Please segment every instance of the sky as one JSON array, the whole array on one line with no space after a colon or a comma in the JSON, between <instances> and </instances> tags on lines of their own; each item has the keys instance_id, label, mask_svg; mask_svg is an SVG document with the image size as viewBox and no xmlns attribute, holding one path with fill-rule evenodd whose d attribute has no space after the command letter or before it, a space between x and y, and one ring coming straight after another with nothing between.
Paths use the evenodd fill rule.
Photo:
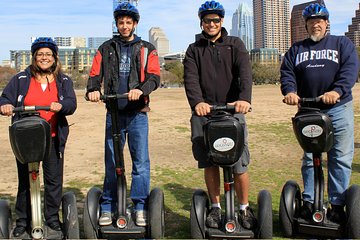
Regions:
<instances>
[{"instance_id":1,"label":"sky","mask_svg":"<svg viewBox=\"0 0 360 240\"><path fill-rule=\"evenodd\" d=\"M0 63L10 58L10 50L29 50L31 46L31 37L47 36L52 37L103 37L111 37L113 16L112 0L18 0L1 0L0 15ZM201 31L197 14L198 9L205 0L140 0L138 6L141 18L136 32L143 40L148 40L148 32L151 27L161 27L170 42L170 52L185 51L189 44L193 42L196 34ZM355 14L355 10L359 8L359 0L324 0L330 13L331 33L337 35L344 35ZM251 4L252 0L219 0L226 10L224 26L230 32L232 15L241 2ZM308 0L290 0L290 13L293 5L308 2Z\"/></svg>"}]
</instances>

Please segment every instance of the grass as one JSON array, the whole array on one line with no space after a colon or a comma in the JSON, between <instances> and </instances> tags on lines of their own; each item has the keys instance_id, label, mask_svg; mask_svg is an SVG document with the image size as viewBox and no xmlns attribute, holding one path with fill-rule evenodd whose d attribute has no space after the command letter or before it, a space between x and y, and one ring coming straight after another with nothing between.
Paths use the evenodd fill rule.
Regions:
<instances>
[{"instance_id":1,"label":"grass","mask_svg":"<svg viewBox=\"0 0 360 240\"><path fill-rule=\"evenodd\" d=\"M254 120L250 117L248 121L249 139L249 145L251 157L251 162L249 167L250 179L250 205L257 211L257 193L263 189L268 190L272 196L274 238L279 239L283 238L280 228L278 214L280 194L283 186L287 180L296 180L302 188L300 169L301 163L300 157L302 152L294 135L290 119L274 121L270 118L266 119ZM170 239L190 239L190 205L193 192L198 188L206 189L203 178L203 172L194 166L182 166L182 160L177 157L180 152L191 157L190 129L188 119L172 124L167 124L158 108L154 107L153 120L162 126L157 131L167 133L168 137L161 141L163 147L158 150L167 153L163 164L153 165L151 176L151 187L159 187L163 190L165 198L166 219L165 238ZM79 178L74 181L67 181L64 186L64 191L73 191L77 196L80 226L83 230L82 222L83 206L87 191L95 184L85 178ZM353 164L353 170L351 178L351 184L360 184L360 148L356 148ZM359 101L354 101L355 119L355 144L360 147L360 106ZM184 95L170 94L163 90L164 98L173 107L173 101L180 101ZM14 218L15 197L9 194L0 197L10 200ZM103 177L103 173L101 169L96 169L89 174ZM173 146L171 141L176 138L181 140L181 147ZM130 167L127 165L128 185L130 184ZM102 180L95 183L97 187L102 188ZM258 89L264 91L261 85ZM326 173L326 165L323 169Z\"/></svg>"}]
</instances>

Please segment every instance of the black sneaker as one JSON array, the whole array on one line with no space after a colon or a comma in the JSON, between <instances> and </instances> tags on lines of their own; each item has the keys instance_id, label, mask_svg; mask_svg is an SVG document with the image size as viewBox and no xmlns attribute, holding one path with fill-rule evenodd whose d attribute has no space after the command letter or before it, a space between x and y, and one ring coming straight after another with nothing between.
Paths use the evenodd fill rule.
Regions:
<instances>
[{"instance_id":1,"label":"black sneaker","mask_svg":"<svg viewBox=\"0 0 360 240\"><path fill-rule=\"evenodd\" d=\"M221 221L221 209L217 207L213 207L210 212L206 219L206 225L211 228L219 228Z\"/></svg>"},{"instance_id":2,"label":"black sneaker","mask_svg":"<svg viewBox=\"0 0 360 240\"><path fill-rule=\"evenodd\" d=\"M327 214L327 218L331 221L339 224L345 222L346 218L346 215L344 210L344 206L336 205L331 205L331 210L329 207Z\"/></svg>"},{"instance_id":3,"label":"black sneaker","mask_svg":"<svg viewBox=\"0 0 360 240\"><path fill-rule=\"evenodd\" d=\"M248 206L245 210L240 210L239 213L239 218L242 225L245 229L255 229L257 224L257 221L255 217L252 209Z\"/></svg>"},{"instance_id":4,"label":"black sneaker","mask_svg":"<svg viewBox=\"0 0 360 240\"><path fill-rule=\"evenodd\" d=\"M13 231L13 235L16 239L17 238L23 235L26 230L26 227L22 226L16 226Z\"/></svg>"},{"instance_id":5,"label":"black sneaker","mask_svg":"<svg viewBox=\"0 0 360 240\"><path fill-rule=\"evenodd\" d=\"M306 220L310 220L312 219L313 205L311 202L305 201L304 200L302 207L301 205L300 213L300 217Z\"/></svg>"}]
</instances>

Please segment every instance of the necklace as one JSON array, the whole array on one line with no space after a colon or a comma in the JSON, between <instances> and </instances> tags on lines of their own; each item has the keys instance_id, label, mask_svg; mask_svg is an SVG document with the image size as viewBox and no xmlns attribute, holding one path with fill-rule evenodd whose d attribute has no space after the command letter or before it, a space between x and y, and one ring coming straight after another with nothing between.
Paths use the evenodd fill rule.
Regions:
<instances>
[{"instance_id":1,"label":"necklace","mask_svg":"<svg viewBox=\"0 0 360 240\"><path fill-rule=\"evenodd\" d=\"M42 84L48 84L54 80L52 79L54 79L52 74L46 75L45 76L40 74L37 74L35 78L37 82L41 83Z\"/></svg>"}]
</instances>

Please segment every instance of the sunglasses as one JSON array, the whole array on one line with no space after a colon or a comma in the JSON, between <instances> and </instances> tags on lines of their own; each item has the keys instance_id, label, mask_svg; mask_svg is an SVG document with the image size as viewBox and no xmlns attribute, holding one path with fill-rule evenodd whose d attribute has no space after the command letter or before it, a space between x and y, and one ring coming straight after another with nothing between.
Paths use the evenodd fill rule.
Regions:
<instances>
[{"instance_id":1,"label":"sunglasses","mask_svg":"<svg viewBox=\"0 0 360 240\"><path fill-rule=\"evenodd\" d=\"M221 22L221 18L211 18L213 19L209 18L203 18L203 20L202 21L206 24L210 24L212 22L216 24L220 23Z\"/></svg>"}]
</instances>

